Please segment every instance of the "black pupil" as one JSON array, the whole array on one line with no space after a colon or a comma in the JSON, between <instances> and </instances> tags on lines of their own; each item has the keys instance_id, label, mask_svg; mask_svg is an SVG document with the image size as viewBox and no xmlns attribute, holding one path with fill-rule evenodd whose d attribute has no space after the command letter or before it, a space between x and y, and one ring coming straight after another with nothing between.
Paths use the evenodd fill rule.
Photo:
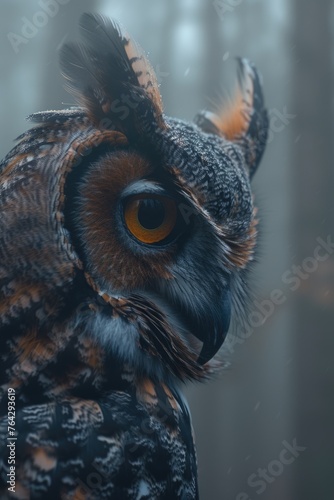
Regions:
<instances>
[{"instance_id":1,"label":"black pupil","mask_svg":"<svg viewBox=\"0 0 334 500\"><path fill-rule=\"evenodd\" d=\"M153 199L144 199L139 201L138 214L138 218L140 225L146 229L151 230L156 229L161 226L164 221L165 217L165 208L163 203L158 199L151 198Z\"/></svg>"}]
</instances>

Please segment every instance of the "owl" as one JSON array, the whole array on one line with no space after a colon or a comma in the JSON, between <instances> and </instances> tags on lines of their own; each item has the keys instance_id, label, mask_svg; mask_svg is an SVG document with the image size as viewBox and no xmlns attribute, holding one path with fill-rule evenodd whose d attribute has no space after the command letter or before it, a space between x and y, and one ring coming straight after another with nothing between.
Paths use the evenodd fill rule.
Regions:
<instances>
[{"instance_id":1,"label":"owl","mask_svg":"<svg viewBox=\"0 0 334 500\"><path fill-rule=\"evenodd\" d=\"M231 314L240 314L247 291L247 277L254 255L257 235L256 216L250 182L265 149L268 125L260 78L254 66L245 59L238 59L239 83L232 103L215 111L202 111L191 124L165 115L156 76L143 51L116 22L98 15L84 14L80 22L82 41L61 47L60 64L68 88L78 105L66 110L40 112L29 117L35 125L18 138L18 143L0 164L0 314L1 450L0 497L23 499L198 499L196 459L190 413L181 389L187 380L206 380L219 366L217 355L229 329Z\"/></svg>"}]
</instances>

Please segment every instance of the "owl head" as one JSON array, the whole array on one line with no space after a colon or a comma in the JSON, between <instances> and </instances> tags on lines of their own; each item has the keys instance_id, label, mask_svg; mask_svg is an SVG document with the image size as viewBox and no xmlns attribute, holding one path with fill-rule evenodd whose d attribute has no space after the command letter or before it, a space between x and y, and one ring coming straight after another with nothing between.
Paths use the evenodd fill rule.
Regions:
<instances>
[{"instance_id":1,"label":"owl head","mask_svg":"<svg viewBox=\"0 0 334 500\"><path fill-rule=\"evenodd\" d=\"M0 325L6 338L21 344L28 339L35 351L46 333L59 345L69 337L82 336L97 347L110 360L117 360L131 367L137 372L160 378L169 375L182 379L203 377L210 369L210 362L221 346L229 329L232 311L239 307L245 293L247 271L253 259L257 233L250 181L261 159L265 147L268 125L259 76L254 66L244 59L238 60L238 84L234 99L216 112L200 112L192 124L166 116L154 71L139 46L115 22L96 15L84 14L80 23L82 41L64 45L60 54L61 68L68 88L78 102L78 107L67 110L36 113L31 118L37 126L21 136L17 145L1 164L0 277L1 302Z\"/></svg>"}]
</instances>

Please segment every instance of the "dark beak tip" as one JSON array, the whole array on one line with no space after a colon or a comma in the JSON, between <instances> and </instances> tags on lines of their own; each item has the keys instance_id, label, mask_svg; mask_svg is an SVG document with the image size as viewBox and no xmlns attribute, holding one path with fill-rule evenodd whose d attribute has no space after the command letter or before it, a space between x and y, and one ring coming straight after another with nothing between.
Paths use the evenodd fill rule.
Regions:
<instances>
[{"instance_id":1,"label":"dark beak tip","mask_svg":"<svg viewBox=\"0 0 334 500\"><path fill-rule=\"evenodd\" d=\"M225 290L224 296L220 303L219 314L214 314L205 325L206 328L201 330L201 336L198 336L203 342L202 348L197 361L201 365L205 364L215 356L223 344L227 335L230 326L231 314L231 295L230 290ZM208 335L203 335L203 331L208 331Z\"/></svg>"},{"instance_id":2,"label":"dark beak tip","mask_svg":"<svg viewBox=\"0 0 334 500\"><path fill-rule=\"evenodd\" d=\"M227 332L223 333L225 334L219 336L219 339L216 339L216 342L212 343L208 340L204 341L203 344L202 349L200 353L198 358L197 363L201 365L204 365L214 357L217 353L223 344L226 337Z\"/></svg>"}]
</instances>

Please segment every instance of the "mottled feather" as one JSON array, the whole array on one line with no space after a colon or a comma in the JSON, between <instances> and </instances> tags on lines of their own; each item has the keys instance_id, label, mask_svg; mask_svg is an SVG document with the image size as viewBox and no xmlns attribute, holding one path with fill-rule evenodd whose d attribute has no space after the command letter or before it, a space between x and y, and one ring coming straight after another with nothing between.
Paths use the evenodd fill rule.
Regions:
<instances>
[{"instance_id":1,"label":"mottled feather","mask_svg":"<svg viewBox=\"0 0 334 500\"><path fill-rule=\"evenodd\" d=\"M16 489L11 498L24 499L52 498L65 500L136 499L198 499L196 459L190 416L179 386L187 380L206 380L220 364L215 356L227 335L232 314L244 310L248 273L253 260L257 239L257 221L250 181L264 150L268 124L259 77L255 67L243 59L239 64L239 89L232 108L216 114L202 113L198 125L164 116L161 98L154 71L140 48L115 21L85 13L80 22L82 41L64 45L59 56L68 88L81 106L68 110L39 112L30 117L35 127L20 136L17 143L0 164L0 434L0 498L8 498L8 462L7 431L8 389L15 391L16 431ZM131 220L145 230L161 232L167 219L169 231L163 239L141 240L128 224L125 214L129 204L136 211ZM168 207L173 207L170 224Z\"/></svg>"}]
</instances>

